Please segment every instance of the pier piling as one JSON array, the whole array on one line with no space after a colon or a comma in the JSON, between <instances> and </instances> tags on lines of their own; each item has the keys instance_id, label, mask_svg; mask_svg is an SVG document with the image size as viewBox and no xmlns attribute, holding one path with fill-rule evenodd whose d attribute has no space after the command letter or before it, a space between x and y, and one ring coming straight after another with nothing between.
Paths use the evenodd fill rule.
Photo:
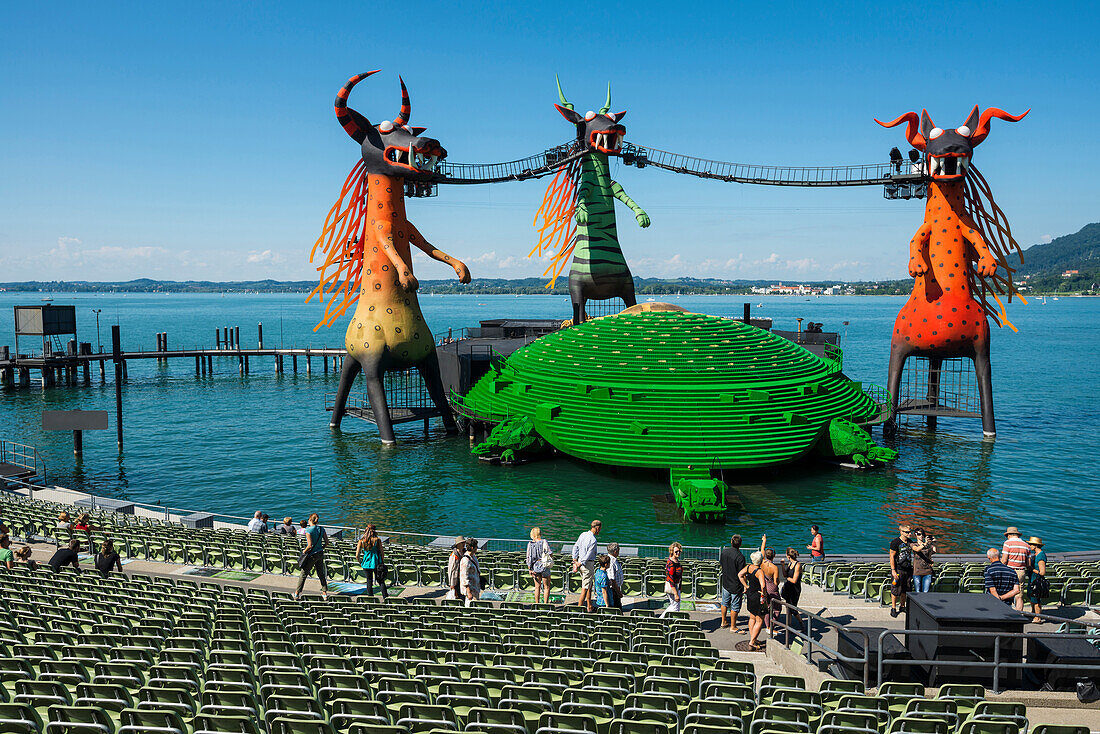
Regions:
<instances>
[{"instance_id":1,"label":"pier piling","mask_svg":"<svg viewBox=\"0 0 1100 734\"><path fill-rule=\"evenodd\" d=\"M258 348L262 350L263 348L263 327L262 322L258 322Z\"/></svg>"},{"instance_id":2,"label":"pier piling","mask_svg":"<svg viewBox=\"0 0 1100 734\"><path fill-rule=\"evenodd\" d=\"M292 355L292 370L295 375L297 372L297 357L296 355Z\"/></svg>"},{"instance_id":3,"label":"pier piling","mask_svg":"<svg viewBox=\"0 0 1100 734\"><path fill-rule=\"evenodd\" d=\"M216 342L215 347L217 349L221 349L221 334L220 330L216 328L215 333Z\"/></svg>"},{"instance_id":4,"label":"pier piling","mask_svg":"<svg viewBox=\"0 0 1100 734\"><path fill-rule=\"evenodd\" d=\"M120 328L117 324L112 326L112 353L115 366L115 389L117 442L119 451L123 451L122 394L122 383L125 367L121 357Z\"/></svg>"},{"instance_id":5,"label":"pier piling","mask_svg":"<svg viewBox=\"0 0 1100 734\"><path fill-rule=\"evenodd\" d=\"M234 347L239 350L240 348L240 327L236 326L234 329L234 336L233 334L234 342Z\"/></svg>"}]
</instances>

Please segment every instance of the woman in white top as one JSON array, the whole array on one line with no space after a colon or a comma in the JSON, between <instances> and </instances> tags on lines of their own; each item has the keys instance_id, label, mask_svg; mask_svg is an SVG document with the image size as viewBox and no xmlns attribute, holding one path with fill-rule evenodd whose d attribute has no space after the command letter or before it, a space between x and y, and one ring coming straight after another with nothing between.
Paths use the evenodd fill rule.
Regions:
<instances>
[{"instance_id":1,"label":"woman in white top","mask_svg":"<svg viewBox=\"0 0 1100 734\"><path fill-rule=\"evenodd\" d=\"M551 571L549 566L545 561L551 558L551 549L549 543L541 538L541 529L535 526L530 533L531 540L527 546L526 557L526 563L533 578L535 586L534 599L535 603L540 603L541 596L545 595L545 603L549 604Z\"/></svg>"},{"instance_id":2,"label":"woman in white top","mask_svg":"<svg viewBox=\"0 0 1100 734\"><path fill-rule=\"evenodd\" d=\"M477 560L478 540L469 537L466 542L466 554L462 557L460 571L461 591L468 607L471 601L479 599L481 590L480 568Z\"/></svg>"}]
</instances>

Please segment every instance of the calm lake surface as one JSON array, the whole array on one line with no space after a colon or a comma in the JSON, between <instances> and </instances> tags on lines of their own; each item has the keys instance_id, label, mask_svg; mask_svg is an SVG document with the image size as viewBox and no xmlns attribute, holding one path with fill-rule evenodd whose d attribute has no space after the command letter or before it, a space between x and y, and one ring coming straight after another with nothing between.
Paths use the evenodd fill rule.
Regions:
<instances>
[{"instance_id":1,"label":"calm lake surface","mask_svg":"<svg viewBox=\"0 0 1100 734\"><path fill-rule=\"evenodd\" d=\"M1007 524L1044 538L1050 551L1099 547L1100 423L1096 415L1100 368L1094 347L1100 334L1100 299L1049 299L1010 307L1019 333L994 329L993 364L998 436L984 441L979 420L943 420L934 434L913 419L890 444L901 456L889 469L855 472L814 463L743 475L733 480L730 516L725 526L683 524L665 502L667 477L559 459L511 468L485 466L472 458L467 437L446 437L437 424L426 439L419 424L399 426L397 447L383 447L373 425L347 417L340 433L329 430L323 395L336 389L337 378L315 359L311 376L300 359L298 373L275 374L273 359L252 360L250 376L239 377L235 359L216 359L214 377L196 378L193 359L162 366L151 360L131 361L124 391L125 454L119 457L114 438L114 389L110 366L106 385L93 368L92 387L27 388L0 393L0 437L37 446L45 459L49 483L133 500L241 515L261 508L275 518L318 510L326 523L374 523L388 529L523 539L536 523L550 539L574 538L593 516L603 518L605 536L623 541L720 544L736 531L750 538L768 532L770 545L805 547L810 523L821 524L829 551L883 552L900 519L918 523L936 533L941 551L975 552L1000 543ZM346 318L333 328L312 332L321 310L298 295L52 294L54 304L76 304L80 340L97 344L95 309L100 309L100 332L109 349L111 323L121 324L123 349L154 349L156 332L168 331L170 347L213 346L215 327L240 326L243 346L256 346L257 322L263 322L265 345L342 347ZM885 384L890 331L903 297L754 297L754 315L773 317L776 328L793 329L798 316L843 333L846 374L853 379ZM496 317L568 317L568 299L556 296L421 296L425 317L436 334ZM74 462L70 434L41 431L42 410L76 408L110 410L112 431L85 433L83 462ZM696 312L739 317L746 297L670 296L666 299ZM44 294L0 293L0 344L14 344L13 305L36 305Z\"/></svg>"}]
</instances>

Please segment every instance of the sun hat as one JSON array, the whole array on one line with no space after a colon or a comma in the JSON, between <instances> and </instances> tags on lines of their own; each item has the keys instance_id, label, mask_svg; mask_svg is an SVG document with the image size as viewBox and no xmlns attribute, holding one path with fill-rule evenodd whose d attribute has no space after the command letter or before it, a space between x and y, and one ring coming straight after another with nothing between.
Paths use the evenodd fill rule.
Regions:
<instances>
[{"instance_id":1,"label":"sun hat","mask_svg":"<svg viewBox=\"0 0 1100 734\"><path fill-rule=\"evenodd\" d=\"M1035 545L1041 547L1044 545L1042 539L1036 536L1031 536L1028 541L1027 541L1029 545Z\"/></svg>"},{"instance_id":2,"label":"sun hat","mask_svg":"<svg viewBox=\"0 0 1100 734\"><path fill-rule=\"evenodd\" d=\"M467 539L463 536L456 536L454 547L464 546Z\"/></svg>"},{"instance_id":3,"label":"sun hat","mask_svg":"<svg viewBox=\"0 0 1100 734\"><path fill-rule=\"evenodd\" d=\"M1014 526L1009 526L1005 532L1005 536L1015 535L1019 536L1022 533Z\"/></svg>"}]
</instances>

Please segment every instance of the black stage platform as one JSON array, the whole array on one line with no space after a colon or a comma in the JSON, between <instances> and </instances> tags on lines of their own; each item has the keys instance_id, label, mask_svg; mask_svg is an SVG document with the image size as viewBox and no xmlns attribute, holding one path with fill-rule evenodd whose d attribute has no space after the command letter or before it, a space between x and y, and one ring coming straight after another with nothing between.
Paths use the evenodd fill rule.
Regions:
<instances>
[{"instance_id":1,"label":"black stage platform","mask_svg":"<svg viewBox=\"0 0 1100 734\"><path fill-rule=\"evenodd\" d=\"M989 594L963 593L956 594L936 593L914 593L907 595L906 631L937 631L1022 633L1028 618ZM909 635L907 646L914 659L934 659L938 661L977 662L994 663L996 637L957 635ZM923 666L928 674L928 685L935 686L947 682L967 682L988 684L992 676L992 669L984 667L936 664ZM1023 638L1001 638L999 656L1001 662L1023 662ZM1021 678L1020 669L1004 669L1001 675L1001 684L1018 688Z\"/></svg>"}]
</instances>

